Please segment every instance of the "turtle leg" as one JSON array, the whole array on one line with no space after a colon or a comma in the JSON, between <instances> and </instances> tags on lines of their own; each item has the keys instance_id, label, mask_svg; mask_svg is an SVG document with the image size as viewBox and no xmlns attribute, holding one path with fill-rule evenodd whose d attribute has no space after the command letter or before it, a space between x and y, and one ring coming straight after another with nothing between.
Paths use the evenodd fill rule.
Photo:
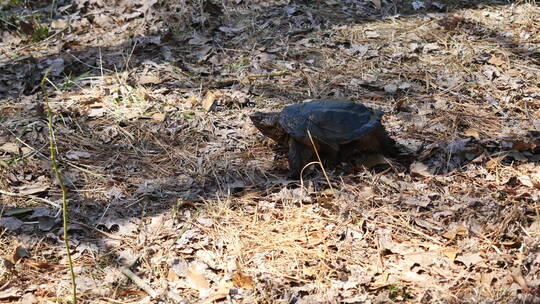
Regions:
<instances>
[{"instance_id":1,"label":"turtle leg","mask_svg":"<svg viewBox=\"0 0 540 304\"><path fill-rule=\"evenodd\" d=\"M382 151L385 155L393 157L397 156L399 152L396 141L389 136L385 130L381 127L378 131L378 136L382 147Z\"/></svg>"},{"instance_id":2,"label":"turtle leg","mask_svg":"<svg viewBox=\"0 0 540 304\"><path fill-rule=\"evenodd\" d=\"M312 156L312 152L310 148L291 138L289 140L289 153L288 157L289 165L289 178L294 179L299 179L300 177L301 171L306 163L310 160Z\"/></svg>"}]
</instances>

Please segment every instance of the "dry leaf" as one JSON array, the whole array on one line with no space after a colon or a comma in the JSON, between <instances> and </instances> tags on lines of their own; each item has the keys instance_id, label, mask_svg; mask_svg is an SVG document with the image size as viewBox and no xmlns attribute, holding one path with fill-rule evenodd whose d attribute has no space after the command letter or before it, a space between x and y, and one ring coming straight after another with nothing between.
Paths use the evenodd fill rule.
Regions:
<instances>
[{"instance_id":1,"label":"dry leaf","mask_svg":"<svg viewBox=\"0 0 540 304\"><path fill-rule=\"evenodd\" d=\"M1 151L13 154L18 154L19 152L19 147L18 145L14 143L9 143L9 142L0 146L0 151Z\"/></svg>"},{"instance_id":2,"label":"dry leaf","mask_svg":"<svg viewBox=\"0 0 540 304\"><path fill-rule=\"evenodd\" d=\"M521 287L523 291L528 292L530 291L530 289L525 279L522 274L520 269L516 267L512 267L510 270L510 274L513 280Z\"/></svg>"},{"instance_id":3,"label":"dry leaf","mask_svg":"<svg viewBox=\"0 0 540 304\"><path fill-rule=\"evenodd\" d=\"M16 263L17 262L23 258L29 258L30 256L30 252L29 254L28 250L23 247L19 246L17 246L14 252L12 257L12 261Z\"/></svg>"},{"instance_id":4,"label":"dry leaf","mask_svg":"<svg viewBox=\"0 0 540 304\"><path fill-rule=\"evenodd\" d=\"M232 281L234 285L236 288L249 289L249 290L254 289L254 284L250 276L245 275L242 271L238 270L232 275Z\"/></svg>"},{"instance_id":5,"label":"dry leaf","mask_svg":"<svg viewBox=\"0 0 540 304\"><path fill-rule=\"evenodd\" d=\"M202 105L205 110L207 111L211 111L213 107L218 96L220 95L219 92L208 91L205 96L204 100L202 101Z\"/></svg>"},{"instance_id":6,"label":"dry leaf","mask_svg":"<svg viewBox=\"0 0 540 304\"><path fill-rule=\"evenodd\" d=\"M468 228L464 226L460 225L454 227L450 230L443 234L442 236L450 240L452 240L458 235L467 235L468 233Z\"/></svg>"},{"instance_id":7,"label":"dry leaf","mask_svg":"<svg viewBox=\"0 0 540 304\"><path fill-rule=\"evenodd\" d=\"M143 85L146 84L158 84L162 82L162 79L156 76L152 75L144 75L139 78L139 84Z\"/></svg>"},{"instance_id":8,"label":"dry leaf","mask_svg":"<svg viewBox=\"0 0 540 304\"><path fill-rule=\"evenodd\" d=\"M226 298L230 293L230 291L233 286L234 285L230 282L222 282L219 286L216 291L211 294L202 301L199 303L204 304L210 304L214 303L219 300Z\"/></svg>"},{"instance_id":9,"label":"dry leaf","mask_svg":"<svg viewBox=\"0 0 540 304\"><path fill-rule=\"evenodd\" d=\"M475 139L480 140L480 136L479 132L475 129L471 128L467 128L463 133L463 135L475 138Z\"/></svg>"},{"instance_id":10,"label":"dry leaf","mask_svg":"<svg viewBox=\"0 0 540 304\"><path fill-rule=\"evenodd\" d=\"M377 9L381 10L382 6L381 4L381 0L370 0Z\"/></svg>"},{"instance_id":11,"label":"dry leaf","mask_svg":"<svg viewBox=\"0 0 540 304\"><path fill-rule=\"evenodd\" d=\"M459 256L454 260L457 261L458 261L464 264L468 267L472 265L475 265L481 262L483 262L483 258L477 253L467 253L469 254L464 254Z\"/></svg>"},{"instance_id":12,"label":"dry leaf","mask_svg":"<svg viewBox=\"0 0 540 304\"><path fill-rule=\"evenodd\" d=\"M0 227L2 227L8 230L13 231L14 231L20 228L23 224L24 223L20 220L14 217L4 217L0 218Z\"/></svg>"},{"instance_id":13,"label":"dry leaf","mask_svg":"<svg viewBox=\"0 0 540 304\"><path fill-rule=\"evenodd\" d=\"M505 62L501 59L498 57L494 55L492 55L488 62L489 63L496 66L501 66L505 64Z\"/></svg>"},{"instance_id":14,"label":"dry leaf","mask_svg":"<svg viewBox=\"0 0 540 304\"><path fill-rule=\"evenodd\" d=\"M493 169L499 165L501 161L506 157L504 156L500 156L493 158L486 162L485 166L489 169Z\"/></svg>"},{"instance_id":15,"label":"dry leaf","mask_svg":"<svg viewBox=\"0 0 540 304\"><path fill-rule=\"evenodd\" d=\"M424 164L420 162L415 162L411 164L410 169L411 175L416 175L426 177L431 177L432 175L429 171L427 166Z\"/></svg>"},{"instance_id":16,"label":"dry leaf","mask_svg":"<svg viewBox=\"0 0 540 304\"><path fill-rule=\"evenodd\" d=\"M161 122L165 121L166 117L166 115L162 113L156 113L152 115L152 119L156 121Z\"/></svg>"},{"instance_id":17,"label":"dry leaf","mask_svg":"<svg viewBox=\"0 0 540 304\"><path fill-rule=\"evenodd\" d=\"M527 229L530 234L539 235L540 235L540 218L536 218L531 224L528 229Z\"/></svg>"},{"instance_id":18,"label":"dry leaf","mask_svg":"<svg viewBox=\"0 0 540 304\"><path fill-rule=\"evenodd\" d=\"M206 278L195 269L195 267L191 267L187 270L186 277L187 281L191 288L195 289L195 290L199 291L201 297L203 297L207 293L210 288L210 284Z\"/></svg>"},{"instance_id":19,"label":"dry leaf","mask_svg":"<svg viewBox=\"0 0 540 304\"><path fill-rule=\"evenodd\" d=\"M175 281L179 279L179 277L176 273L171 267L168 271L167 276L167 281L171 282Z\"/></svg>"},{"instance_id":20,"label":"dry leaf","mask_svg":"<svg viewBox=\"0 0 540 304\"><path fill-rule=\"evenodd\" d=\"M386 269L375 281L371 286L372 289L376 289L387 286L389 284L388 281L389 273Z\"/></svg>"},{"instance_id":21,"label":"dry leaf","mask_svg":"<svg viewBox=\"0 0 540 304\"><path fill-rule=\"evenodd\" d=\"M453 262L456 258L456 257L459 252L459 250L452 248L444 248L442 252L445 256Z\"/></svg>"}]
</instances>

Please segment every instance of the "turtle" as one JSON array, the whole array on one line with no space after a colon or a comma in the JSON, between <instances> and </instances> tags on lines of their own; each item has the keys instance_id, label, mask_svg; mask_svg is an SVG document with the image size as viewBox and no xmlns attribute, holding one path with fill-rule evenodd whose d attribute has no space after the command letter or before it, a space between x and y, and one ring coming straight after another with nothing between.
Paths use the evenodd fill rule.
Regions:
<instances>
[{"instance_id":1,"label":"turtle","mask_svg":"<svg viewBox=\"0 0 540 304\"><path fill-rule=\"evenodd\" d=\"M307 163L315 159L314 145L322 159L334 161L339 160L346 160L355 154L370 153L379 153L392 157L397 155L398 151L396 143L387 133L381 123L383 112L368 107L362 104L351 101L327 100L321 99L299 104L285 106L281 112L256 112L250 116L251 121L259 131L279 144L288 148L289 178L298 179L303 168Z\"/></svg>"}]
</instances>

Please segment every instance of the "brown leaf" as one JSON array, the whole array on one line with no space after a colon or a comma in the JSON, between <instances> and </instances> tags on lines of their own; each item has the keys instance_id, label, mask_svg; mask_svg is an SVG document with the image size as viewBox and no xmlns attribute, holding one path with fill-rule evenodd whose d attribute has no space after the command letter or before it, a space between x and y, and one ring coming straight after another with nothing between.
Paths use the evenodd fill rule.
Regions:
<instances>
[{"instance_id":1,"label":"brown leaf","mask_svg":"<svg viewBox=\"0 0 540 304\"><path fill-rule=\"evenodd\" d=\"M496 66L501 66L505 64L505 61L498 57L494 55L492 55L488 62L489 63Z\"/></svg>"},{"instance_id":2,"label":"brown leaf","mask_svg":"<svg viewBox=\"0 0 540 304\"><path fill-rule=\"evenodd\" d=\"M156 113L152 115L152 119L158 122L162 122L165 121L166 117L166 115L162 113Z\"/></svg>"},{"instance_id":3,"label":"brown leaf","mask_svg":"<svg viewBox=\"0 0 540 304\"><path fill-rule=\"evenodd\" d=\"M480 136L479 132L475 129L471 128L468 128L462 133L466 136L472 137L478 140L480 140Z\"/></svg>"},{"instance_id":4,"label":"brown leaf","mask_svg":"<svg viewBox=\"0 0 540 304\"><path fill-rule=\"evenodd\" d=\"M0 257L0 278L2 278L3 274L6 272L10 273L13 271L14 267L14 266L13 262L7 259Z\"/></svg>"},{"instance_id":5,"label":"brown leaf","mask_svg":"<svg viewBox=\"0 0 540 304\"><path fill-rule=\"evenodd\" d=\"M4 144L0 146L0 151L1 151L13 154L18 154L19 152L19 146L15 143L11 143L7 142L9 143L4 143Z\"/></svg>"},{"instance_id":6,"label":"brown leaf","mask_svg":"<svg viewBox=\"0 0 540 304\"><path fill-rule=\"evenodd\" d=\"M513 143L512 148L514 150L520 151L533 150L536 148L537 144L533 141L526 141L518 140Z\"/></svg>"},{"instance_id":7,"label":"brown leaf","mask_svg":"<svg viewBox=\"0 0 540 304\"><path fill-rule=\"evenodd\" d=\"M146 84L158 84L162 82L163 80L160 78L156 76L152 75L144 75L139 78L139 84L143 85Z\"/></svg>"},{"instance_id":8,"label":"brown leaf","mask_svg":"<svg viewBox=\"0 0 540 304\"><path fill-rule=\"evenodd\" d=\"M219 91L208 91L205 96L204 100L202 101L202 105L205 110L207 111L211 111L213 108L217 99L221 94L220 95Z\"/></svg>"},{"instance_id":9,"label":"brown leaf","mask_svg":"<svg viewBox=\"0 0 540 304\"><path fill-rule=\"evenodd\" d=\"M453 262L456 258L456 257L459 252L459 250L452 248L445 248L442 252L445 256Z\"/></svg>"},{"instance_id":10,"label":"brown leaf","mask_svg":"<svg viewBox=\"0 0 540 304\"><path fill-rule=\"evenodd\" d=\"M468 231L468 228L464 226L460 225L459 226L455 226L450 230L443 234L442 236L450 240L452 240L458 235L467 235Z\"/></svg>"},{"instance_id":11,"label":"brown leaf","mask_svg":"<svg viewBox=\"0 0 540 304\"><path fill-rule=\"evenodd\" d=\"M191 267L187 270L186 277L187 281L191 288L197 290L201 293L203 293L207 292L210 288L210 284L206 278L195 269L195 267Z\"/></svg>"},{"instance_id":12,"label":"brown leaf","mask_svg":"<svg viewBox=\"0 0 540 304\"><path fill-rule=\"evenodd\" d=\"M485 166L489 169L493 169L499 165L501 161L506 157L504 156L497 156L499 157L495 157L490 160L486 162Z\"/></svg>"},{"instance_id":13,"label":"brown leaf","mask_svg":"<svg viewBox=\"0 0 540 304\"><path fill-rule=\"evenodd\" d=\"M237 270L232 276L232 281L235 287L237 288L248 289L250 290L254 289L254 284L250 276L245 275L241 270Z\"/></svg>"},{"instance_id":14,"label":"brown leaf","mask_svg":"<svg viewBox=\"0 0 540 304\"><path fill-rule=\"evenodd\" d=\"M411 175L414 175L426 177L431 177L432 175L429 171L427 166L424 164L420 162L415 162L411 164L410 169Z\"/></svg>"},{"instance_id":15,"label":"brown leaf","mask_svg":"<svg viewBox=\"0 0 540 304\"><path fill-rule=\"evenodd\" d=\"M372 289L376 289L387 286L389 284L388 281L389 274L387 270L385 270L375 281L371 286Z\"/></svg>"},{"instance_id":16,"label":"brown leaf","mask_svg":"<svg viewBox=\"0 0 540 304\"><path fill-rule=\"evenodd\" d=\"M523 291L528 292L530 291L530 289L525 279L522 274L520 269L516 267L512 267L510 270L510 274L513 280L518 284L519 284Z\"/></svg>"},{"instance_id":17,"label":"brown leaf","mask_svg":"<svg viewBox=\"0 0 540 304\"><path fill-rule=\"evenodd\" d=\"M481 262L483 262L483 258L477 253L467 253L469 254L464 254L457 257L455 260L460 262L464 264L468 267L472 265L475 265Z\"/></svg>"}]
</instances>

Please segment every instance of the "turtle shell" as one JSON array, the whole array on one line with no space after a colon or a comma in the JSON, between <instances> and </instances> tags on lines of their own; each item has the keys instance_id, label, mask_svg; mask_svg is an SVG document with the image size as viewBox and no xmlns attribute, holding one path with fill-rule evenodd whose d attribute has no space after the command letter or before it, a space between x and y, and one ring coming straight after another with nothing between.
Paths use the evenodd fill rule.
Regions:
<instances>
[{"instance_id":1,"label":"turtle shell","mask_svg":"<svg viewBox=\"0 0 540 304\"><path fill-rule=\"evenodd\" d=\"M310 141L308 131L316 142L325 144L338 151L340 146L356 140L381 126L380 121L382 116L382 112L367 107L350 101L320 100L284 107L280 115L279 123L288 134L296 140L308 145Z\"/></svg>"}]
</instances>

